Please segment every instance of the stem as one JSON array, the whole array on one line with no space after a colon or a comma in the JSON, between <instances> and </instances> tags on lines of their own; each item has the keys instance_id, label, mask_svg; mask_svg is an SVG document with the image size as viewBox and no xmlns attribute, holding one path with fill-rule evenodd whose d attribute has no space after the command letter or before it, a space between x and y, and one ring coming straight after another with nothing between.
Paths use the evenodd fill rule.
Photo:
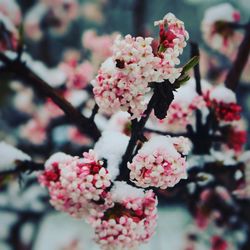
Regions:
<instances>
[{"instance_id":1,"label":"stem","mask_svg":"<svg viewBox=\"0 0 250 250\"><path fill-rule=\"evenodd\" d=\"M235 91L240 80L241 75L248 60L248 59L250 52L250 21L246 26L245 36L244 37L241 43L235 60L233 64L226 77L225 83L226 87L227 87L232 90Z\"/></svg>"},{"instance_id":2,"label":"stem","mask_svg":"<svg viewBox=\"0 0 250 250\"><path fill-rule=\"evenodd\" d=\"M196 66L195 64L194 71L194 75L196 83L196 90L199 95L202 95L201 80L200 70L199 67L199 62ZM198 56L198 57L200 56L199 49L198 45L196 43L192 42L191 43L191 58L195 57L193 56Z\"/></svg>"},{"instance_id":3,"label":"stem","mask_svg":"<svg viewBox=\"0 0 250 250\"><path fill-rule=\"evenodd\" d=\"M81 132L86 133L90 136L96 141L101 135L101 134L97 127L95 123L81 114L81 112L76 109L55 90L25 65L23 63L9 59L6 55L0 53L0 60L7 65L7 70L16 74L23 79L27 81L27 83L31 86L42 96L51 98L55 104L57 104L64 112L67 117L68 117L69 121L76 124Z\"/></svg>"},{"instance_id":4,"label":"stem","mask_svg":"<svg viewBox=\"0 0 250 250\"><path fill-rule=\"evenodd\" d=\"M133 153L135 147L137 142L148 119L154 107L157 100L157 98L156 100L157 95L155 90L154 93L150 100L147 108L139 122L135 120L136 119L132 120L132 126L131 137L124 155L123 155L121 164L120 165L120 173L118 177L117 176L117 180L129 180L129 170L127 167L127 163L131 160Z\"/></svg>"}]
</instances>

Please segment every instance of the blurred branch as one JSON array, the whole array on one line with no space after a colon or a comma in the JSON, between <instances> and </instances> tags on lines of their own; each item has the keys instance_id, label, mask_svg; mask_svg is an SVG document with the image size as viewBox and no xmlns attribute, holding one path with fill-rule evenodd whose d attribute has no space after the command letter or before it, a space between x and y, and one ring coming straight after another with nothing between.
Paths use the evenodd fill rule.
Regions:
<instances>
[{"instance_id":1,"label":"blurred branch","mask_svg":"<svg viewBox=\"0 0 250 250\"><path fill-rule=\"evenodd\" d=\"M144 37L145 35L145 28L146 4L146 0L134 0L133 13L133 17L134 35L136 36L140 36Z\"/></svg>"},{"instance_id":2,"label":"blurred branch","mask_svg":"<svg viewBox=\"0 0 250 250\"><path fill-rule=\"evenodd\" d=\"M13 174L17 174L27 172L31 173L32 172L37 171L44 170L44 164L40 163L36 163L31 161L21 161L17 160L16 163L16 167L12 169L8 169L6 170L0 171L0 177L3 177L7 175Z\"/></svg>"},{"instance_id":3,"label":"blurred branch","mask_svg":"<svg viewBox=\"0 0 250 250\"><path fill-rule=\"evenodd\" d=\"M199 95L202 95L201 80L200 70L199 67L199 63L194 66L194 75L196 83L196 90ZM191 58L196 57L194 56L200 57L199 48L197 43L192 42L190 43L191 47Z\"/></svg>"},{"instance_id":4,"label":"blurred branch","mask_svg":"<svg viewBox=\"0 0 250 250\"><path fill-rule=\"evenodd\" d=\"M233 64L226 77L225 83L226 87L230 88L231 90L235 91L240 80L241 75L247 62L250 52L250 21L246 26L245 31L245 35L241 43L235 60Z\"/></svg>"},{"instance_id":5,"label":"blurred branch","mask_svg":"<svg viewBox=\"0 0 250 250\"><path fill-rule=\"evenodd\" d=\"M48 84L38 76L22 62L16 60L12 60L2 53L0 53L0 60L5 64L7 71L14 73L23 79L38 92L38 94L51 98L55 104L56 104L63 110L65 114L72 123L76 124L81 132L86 133L90 136L97 141L101 134L97 127L95 123L81 114L81 112L76 109L55 90Z\"/></svg>"}]
</instances>

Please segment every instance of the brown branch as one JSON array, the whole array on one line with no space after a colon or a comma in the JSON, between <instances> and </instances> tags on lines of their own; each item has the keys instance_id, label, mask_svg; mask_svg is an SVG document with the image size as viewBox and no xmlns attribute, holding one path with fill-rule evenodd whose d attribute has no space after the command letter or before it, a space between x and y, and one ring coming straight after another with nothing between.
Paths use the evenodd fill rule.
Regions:
<instances>
[{"instance_id":1,"label":"brown branch","mask_svg":"<svg viewBox=\"0 0 250 250\"><path fill-rule=\"evenodd\" d=\"M101 135L95 123L81 114L81 112L76 109L63 97L59 93L43 80L24 64L16 60L12 60L5 55L0 52L0 60L7 66L7 70L17 75L26 81L26 83L30 85L36 91L42 96L51 98L55 104L57 104L64 112L70 122L74 123L78 127L80 131L87 134L91 137L96 141Z\"/></svg>"},{"instance_id":2,"label":"brown branch","mask_svg":"<svg viewBox=\"0 0 250 250\"><path fill-rule=\"evenodd\" d=\"M240 46L235 60L233 64L226 77L225 83L226 87L230 88L231 90L235 91L240 80L241 75L247 62L250 52L250 21L246 26L245 31L245 35Z\"/></svg>"}]
</instances>

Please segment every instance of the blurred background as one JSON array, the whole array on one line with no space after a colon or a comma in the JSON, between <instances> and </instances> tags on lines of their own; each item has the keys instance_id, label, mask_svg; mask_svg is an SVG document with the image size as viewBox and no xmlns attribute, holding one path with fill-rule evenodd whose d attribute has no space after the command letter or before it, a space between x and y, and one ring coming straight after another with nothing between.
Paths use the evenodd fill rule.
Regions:
<instances>
[{"instance_id":1,"label":"blurred background","mask_svg":"<svg viewBox=\"0 0 250 250\"><path fill-rule=\"evenodd\" d=\"M211 6L221 3L231 3L241 14L241 22L246 23L250 17L250 0L229 1L209 0L112 0L78 0L76 4L65 4L63 12L53 8L53 2L51 9L43 7L50 1L20 0L17 2L21 10L25 56L33 69L44 79L60 90L64 79L60 72L63 62L78 60L87 60L95 64L92 75L95 75L102 59L95 56L105 49L101 47L94 53L90 42L95 40L98 45L97 37L105 37L107 45L112 42L112 34L116 33L137 35L146 34L157 38L158 30L153 24L155 20L160 20L168 12L173 12L179 19L183 20L190 35L190 40L198 43L201 50L201 67L203 76L215 84L223 79L224 70L229 68L231 64L230 60L217 51L210 48L203 40L201 29L201 24L205 11ZM49 206L47 192L37 184L35 173L27 176L10 176L11 181L0 179L0 250L94 250L100 248L93 243L91 228L84 222L73 219L66 215L55 211ZM77 151L81 152L83 148L76 143L72 145L68 143L65 133L70 128L62 126L52 131L51 136L55 143L51 146L47 142L42 142L43 133L35 134L40 129L33 124L25 130L23 126L29 121L30 117L39 112L44 112L38 108L42 101L27 88L21 87L18 79L12 80L10 84L5 84L9 75L3 74L0 80L0 139L16 145L25 152L41 159L58 150ZM177 196L169 196L165 194L160 194L159 220L156 233L150 243L140 248L144 250L152 249L163 250L179 250L184 249L188 231L192 231L193 221L184 202L179 200ZM247 70L237 91L238 100L243 107L243 114L247 123L250 118L250 70ZM209 249L205 240L199 242L197 250ZM189 47L187 47L182 57L185 62L190 56ZM27 138L24 133L34 133L34 138ZM12 16L18 16L18 11L11 9ZM16 95L21 88L23 95ZM88 43L86 34L92 37ZM212 65L212 69L208 73L206 69ZM92 107L94 103L88 102L87 106ZM79 138L85 142L90 138ZM78 100L75 94L71 99ZM81 101L85 101L84 92ZM75 133L72 137L79 139ZM241 237L241 234L232 237ZM247 125L248 135L250 131ZM220 248L213 250L225 250ZM248 140L247 149L250 144Z\"/></svg>"}]
</instances>

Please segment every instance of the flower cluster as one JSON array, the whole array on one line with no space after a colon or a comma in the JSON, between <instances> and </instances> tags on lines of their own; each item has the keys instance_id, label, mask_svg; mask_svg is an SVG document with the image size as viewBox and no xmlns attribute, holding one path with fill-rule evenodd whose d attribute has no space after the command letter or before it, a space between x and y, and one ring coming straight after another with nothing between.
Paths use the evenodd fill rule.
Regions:
<instances>
[{"instance_id":1,"label":"flower cluster","mask_svg":"<svg viewBox=\"0 0 250 250\"><path fill-rule=\"evenodd\" d=\"M29 10L25 17L24 24L25 31L28 37L34 40L40 40L43 36L43 28L53 31L57 34L61 34L65 32L68 27L70 22L76 18L78 14L78 4L76 0L61 0L55 1L41 0Z\"/></svg>"},{"instance_id":2,"label":"flower cluster","mask_svg":"<svg viewBox=\"0 0 250 250\"><path fill-rule=\"evenodd\" d=\"M188 124L193 125L195 120L195 112L197 109L201 110L205 117L208 112L206 100L205 101L204 97L197 94L195 88L195 81L192 77L188 82L174 93L174 99L170 106L168 110L167 116L162 120L157 120L153 115L150 120L153 122L153 126L157 126L161 130L166 130L173 132L182 132L186 131L186 127ZM203 80L201 82L203 93L206 96L208 92L211 88L211 85L207 81Z\"/></svg>"},{"instance_id":3,"label":"flower cluster","mask_svg":"<svg viewBox=\"0 0 250 250\"><path fill-rule=\"evenodd\" d=\"M187 178L186 165L186 159L181 154L187 152L187 148L189 148L189 142L182 139L178 141L176 140L172 141L171 137L158 136L154 136L147 142L143 146L139 151L137 155L133 158L132 163L128 163L128 168L131 170L130 175L131 180L141 187L151 187L149 186L158 187L165 190L168 187L172 187L178 183L182 179ZM179 143L185 143L184 145L180 145ZM179 149L182 152L178 152Z\"/></svg>"},{"instance_id":4,"label":"flower cluster","mask_svg":"<svg viewBox=\"0 0 250 250\"><path fill-rule=\"evenodd\" d=\"M118 110L128 111L132 116L132 118L139 118L143 113L147 105L146 95L150 90L148 84L152 82L162 82L166 79L172 83L180 76L182 69L174 67L180 63L178 58L186 44L185 40L189 38L182 22L176 18L171 14L167 14L162 21L158 21L156 24L161 23L161 30L166 24L168 29L161 37L165 45L164 49L161 49L163 45L159 45L159 50L156 54L152 47L153 38L132 37L128 35L123 39L119 36L114 42L112 56L103 63L96 78L93 82L95 99L101 110L106 113L112 114ZM166 45L166 42L171 40L171 44ZM171 32L171 39L168 37Z\"/></svg>"},{"instance_id":5,"label":"flower cluster","mask_svg":"<svg viewBox=\"0 0 250 250\"><path fill-rule=\"evenodd\" d=\"M229 23L240 22L240 13L233 7L228 3L222 3L222 4L210 7L206 10L204 18L202 22L201 27L203 33L203 37L205 41L208 45L214 49L219 51L228 56L232 54L239 44L242 38L242 34L233 30Z\"/></svg>"},{"instance_id":6,"label":"flower cluster","mask_svg":"<svg viewBox=\"0 0 250 250\"><path fill-rule=\"evenodd\" d=\"M74 157L60 153L54 155L49 159L45 165L45 171L39 176L39 180L42 185L47 187L49 191L51 199L50 201L53 206L58 210L66 212L72 216L80 218L85 217L91 214L98 216L102 215L102 210L110 205L106 199L108 196L107 188L111 185L110 178L108 172L103 165L103 162L98 160L97 157L93 151L89 151L88 153L84 153L82 158Z\"/></svg>"},{"instance_id":7,"label":"flower cluster","mask_svg":"<svg viewBox=\"0 0 250 250\"><path fill-rule=\"evenodd\" d=\"M142 243L144 243L153 235L156 224L156 217L157 219L156 211L157 199L152 190L146 191L132 187L124 182L116 182L111 191L112 199L114 202L114 206L105 211L104 216L91 222L95 230L95 239L101 246L103 250L112 249L122 249L135 247Z\"/></svg>"},{"instance_id":8,"label":"flower cluster","mask_svg":"<svg viewBox=\"0 0 250 250\"><path fill-rule=\"evenodd\" d=\"M236 97L235 93L231 90L227 88L222 85L219 85L219 86L212 88L207 97L207 103L208 107L212 108L218 120L221 121L230 122L240 120L240 116L241 108L236 102Z\"/></svg>"},{"instance_id":9,"label":"flower cluster","mask_svg":"<svg viewBox=\"0 0 250 250\"><path fill-rule=\"evenodd\" d=\"M91 62L86 61L78 65L77 66L77 62L73 61L72 61L68 63L63 63L61 66L61 68L65 73L67 77L67 81L66 83L68 88L71 89L82 89L86 87L90 82L93 78L94 71L93 66L89 63Z\"/></svg>"}]
</instances>

